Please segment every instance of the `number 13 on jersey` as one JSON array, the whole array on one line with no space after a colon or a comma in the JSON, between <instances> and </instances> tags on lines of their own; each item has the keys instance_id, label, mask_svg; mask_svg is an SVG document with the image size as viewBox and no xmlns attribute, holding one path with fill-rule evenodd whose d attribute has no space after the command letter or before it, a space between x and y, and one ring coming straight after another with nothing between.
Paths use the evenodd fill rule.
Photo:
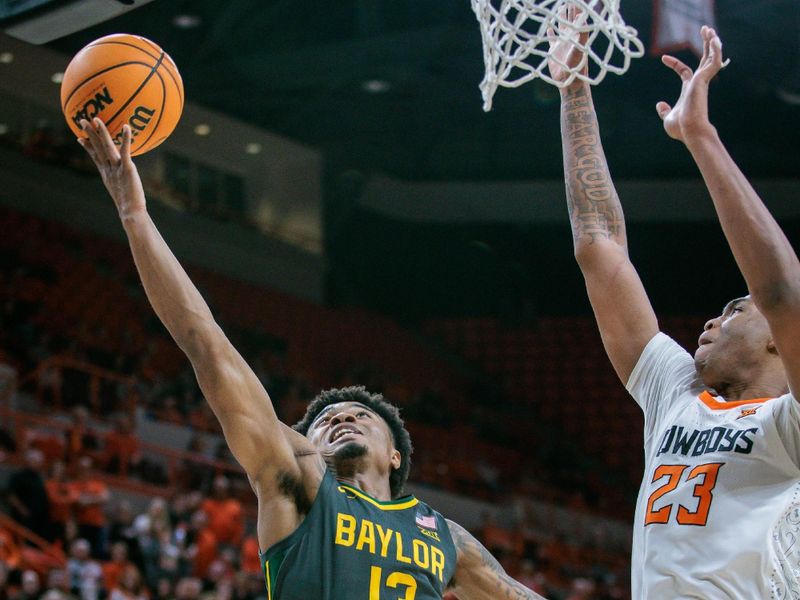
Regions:
<instances>
[{"instance_id":1,"label":"number 13 on jersey","mask_svg":"<svg viewBox=\"0 0 800 600\"><path fill-rule=\"evenodd\" d=\"M398 591L405 589L405 593L402 597L397 595L397 600L415 600L417 585L416 581L412 575L400 572L392 572L386 576L386 586L392 588L398 588ZM383 575L383 571L380 567L372 566L371 568L369 600L395 600L381 598L380 593L381 583Z\"/></svg>"},{"instance_id":2,"label":"number 13 on jersey","mask_svg":"<svg viewBox=\"0 0 800 600\"><path fill-rule=\"evenodd\" d=\"M654 471L652 483L662 480L664 481L649 494L645 517L645 525L669 523L673 510L673 503L666 504L657 510L653 507L659 499L673 492L680 487L693 485L692 496L698 499L696 509L692 511L679 503L675 518L679 525L706 526L713 498L713 490L716 485L718 473L724 463L705 463L690 468L690 465L659 465Z\"/></svg>"}]
</instances>

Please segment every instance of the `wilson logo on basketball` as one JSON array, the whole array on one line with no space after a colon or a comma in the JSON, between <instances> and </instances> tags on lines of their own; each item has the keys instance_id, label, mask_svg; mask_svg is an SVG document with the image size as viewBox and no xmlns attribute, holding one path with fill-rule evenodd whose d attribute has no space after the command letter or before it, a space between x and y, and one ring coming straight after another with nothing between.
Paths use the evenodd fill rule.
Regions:
<instances>
[{"instance_id":1,"label":"wilson logo on basketball","mask_svg":"<svg viewBox=\"0 0 800 600\"><path fill-rule=\"evenodd\" d=\"M132 135L134 138L146 129L155 114L156 110L143 106L137 106L127 121L130 126ZM117 145L121 145L123 137L122 129L113 139L114 143Z\"/></svg>"},{"instance_id":2,"label":"wilson logo on basketball","mask_svg":"<svg viewBox=\"0 0 800 600\"><path fill-rule=\"evenodd\" d=\"M76 111L72 118L76 126L80 127L81 120L91 121L95 117L108 105L113 104L114 100L111 95L107 87L104 87L102 92L96 93L94 97L89 99L84 103L83 107Z\"/></svg>"}]
</instances>

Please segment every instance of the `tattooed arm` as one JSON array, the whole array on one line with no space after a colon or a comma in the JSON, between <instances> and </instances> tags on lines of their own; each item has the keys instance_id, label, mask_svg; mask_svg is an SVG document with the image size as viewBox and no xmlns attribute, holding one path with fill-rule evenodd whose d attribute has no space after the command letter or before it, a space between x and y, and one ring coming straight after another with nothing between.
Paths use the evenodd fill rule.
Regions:
<instances>
[{"instance_id":1,"label":"tattooed arm","mask_svg":"<svg viewBox=\"0 0 800 600\"><path fill-rule=\"evenodd\" d=\"M623 211L611 178L601 143L597 119L588 83L577 82L561 91L561 126L567 201L574 243L575 256L584 276L589 297L606 351L619 378L626 383L645 346L658 331L657 319L637 273L628 257Z\"/></svg>"},{"instance_id":2,"label":"tattooed arm","mask_svg":"<svg viewBox=\"0 0 800 600\"><path fill-rule=\"evenodd\" d=\"M611 178L601 143L597 118L588 84L576 78L571 84L561 89L561 129L567 201L574 243L575 256L584 276L589 297L606 351L619 378L626 383L645 346L659 330L657 320L637 272L629 261L623 211ZM576 30L585 22L585 14L573 4L560 14L558 37L551 29L549 68L551 77L566 83L574 70L586 72L587 57L565 39L578 36L584 44L589 33Z\"/></svg>"},{"instance_id":3,"label":"tattooed arm","mask_svg":"<svg viewBox=\"0 0 800 600\"><path fill-rule=\"evenodd\" d=\"M449 588L462 600L544 600L543 597L511 578L495 558L487 551L485 547L460 525L448 520L448 526L457 550L457 564L454 576Z\"/></svg>"}]
</instances>

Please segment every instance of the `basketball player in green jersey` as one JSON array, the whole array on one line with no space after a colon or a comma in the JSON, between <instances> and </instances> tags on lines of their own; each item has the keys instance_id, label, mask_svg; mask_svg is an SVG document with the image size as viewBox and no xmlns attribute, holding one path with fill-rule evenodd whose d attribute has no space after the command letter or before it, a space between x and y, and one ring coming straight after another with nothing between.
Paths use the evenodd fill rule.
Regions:
<instances>
[{"instance_id":1,"label":"basketball player in green jersey","mask_svg":"<svg viewBox=\"0 0 800 600\"><path fill-rule=\"evenodd\" d=\"M116 147L102 121L81 122L89 138L79 140L97 166L118 211L147 297L162 322L192 363L200 387L221 424L227 444L247 474L258 501L258 534L269 600L439 600L449 588L462 600L519 600L542 598L511 578L474 537L412 496L401 497L409 466L411 443L396 408L359 387L327 391L312 402L306 415L295 430L280 422L264 387L221 330L205 302L160 235L148 214L141 181L130 156L131 130L125 125L120 148Z\"/></svg>"}]
</instances>

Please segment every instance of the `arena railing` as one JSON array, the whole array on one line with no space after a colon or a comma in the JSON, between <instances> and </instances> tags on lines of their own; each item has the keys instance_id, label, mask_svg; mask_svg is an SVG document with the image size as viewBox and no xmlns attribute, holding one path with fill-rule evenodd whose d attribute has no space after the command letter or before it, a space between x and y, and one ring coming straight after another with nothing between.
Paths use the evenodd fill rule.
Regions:
<instances>
[{"instance_id":1,"label":"arena railing","mask_svg":"<svg viewBox=\"0 0 800 600\"><path fill-rule=\"evenodd\" d=\"M4 529L12 535L17 540L20 547L27 545L34 548L39 552L50 562L52 567L64 567L66 564L66 558L64 552L57 544L53 544L29 530L7 515L0 513L0 528ZM23 559L30 561L23 550Z\"/></svg>"}]
</instances>

